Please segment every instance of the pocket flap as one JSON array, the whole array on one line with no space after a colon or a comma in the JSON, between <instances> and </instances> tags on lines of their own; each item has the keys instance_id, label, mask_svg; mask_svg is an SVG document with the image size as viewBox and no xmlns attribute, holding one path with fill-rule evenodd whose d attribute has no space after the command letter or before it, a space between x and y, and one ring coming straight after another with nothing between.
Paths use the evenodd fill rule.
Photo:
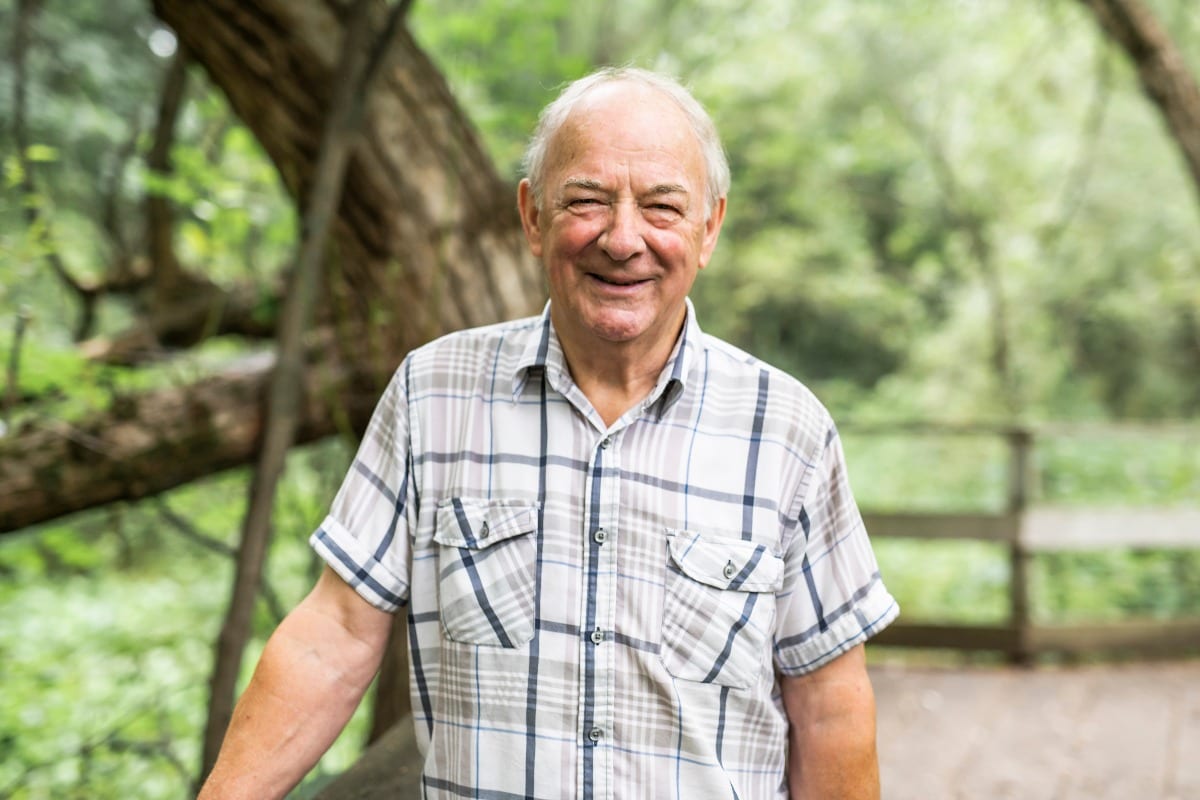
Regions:
<instances>
[{"instance_id":1,"label":"pocket flap","mask_svg":"<svg viewBox=\"0 0 1200 800\"><path fill-rule=\"evenodd\" d=\"M442 545L480 550L499 542L534 531L537 526L537 503L528 501L498 500L477 501L460 498L453 498L438 504L434 540Z\"/></svg>"},{"instance_id":2,"label":"pocket flap","mask_svg":"<svg viewBox=\"0 0 1200 800\"><path fill-rule=\"evenodd\" d=\"M776 592L782 587L784 561L759 543L701 534L690 531L669 531L669 549L672 560L684 574L699 582L719 589L752 592Z\"/></svg>"}]
</instances>

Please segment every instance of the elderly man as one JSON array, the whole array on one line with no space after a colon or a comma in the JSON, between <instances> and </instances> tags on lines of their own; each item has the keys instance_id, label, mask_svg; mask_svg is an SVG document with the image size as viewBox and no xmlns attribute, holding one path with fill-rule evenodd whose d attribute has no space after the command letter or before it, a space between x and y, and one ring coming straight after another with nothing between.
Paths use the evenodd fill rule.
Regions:
<instances>
[{"instance_id":1,"label":"elderly man","mask_svg":"<svg viewBox=\"0 0 1200 800\"><path fill-rule=\"evenodd\" d=\"M280 797L303 776L345 724L377 669L394 610L408 605L413 712L427 798L878 798L873 698L861 644L895 617L849 488L836 430L825 409L796 380L702 332L686 295L715 248L725 214L729 173L715 130L701 106L675 81L637 69L609 69L573 83L544 111L529 149L517 200L529 247L546 269L551 299L543 316L449 335L410 354L396 372L313 546L328 565L316 587L275 632L240 703L204 797Z\"/></svg>"}]
</instances>

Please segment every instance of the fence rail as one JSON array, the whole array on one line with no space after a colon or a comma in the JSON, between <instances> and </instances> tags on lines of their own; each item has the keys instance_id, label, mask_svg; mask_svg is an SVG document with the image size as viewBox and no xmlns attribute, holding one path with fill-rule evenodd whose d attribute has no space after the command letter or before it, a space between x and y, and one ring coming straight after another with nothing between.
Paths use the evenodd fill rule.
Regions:
<instances>
[{"instance_id":1,"label":"fence rail","mask_svg":"<svg viewBox=\"0 0 1200 800\"><path fill-rule=\"evenodd\" d=\"M1015 662L1025 662L1043 653L1084 654L1122 651L1138 655L1165 655L1200 652L1200 608L1195 619L1135 619L1116 622L1049 624L1033 622L1030 611L1029 565L1037 553L1128 548L1200 550L1200 508L1080 508L1037 505L1033 500L1037 483L1032 456L1038 437L1077 434L1180 434L1200 441L1200 429L1193 425L1146 426L1050 426L974 425L946 426L915 424L842 426L855 433L921 436L998 436L1008 443L1009 463L1006 510L998 513L863 513L867 528L874 539L971 540L999 543L1007 549L1010 572L1007 621L997 625L909 623L903 617L873 640L880 644L909 647L1002 652Z\"/></svg>"}]
</instances>

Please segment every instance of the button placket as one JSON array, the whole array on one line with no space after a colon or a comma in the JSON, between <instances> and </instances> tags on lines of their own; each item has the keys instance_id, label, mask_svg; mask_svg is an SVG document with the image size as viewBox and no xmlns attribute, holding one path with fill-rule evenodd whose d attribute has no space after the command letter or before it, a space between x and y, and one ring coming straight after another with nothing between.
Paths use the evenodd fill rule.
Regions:
<instances>
[{"instance_id":1,"label":"button placket","mask_svg":"<svg viewBox=\"0 0 1200 800\"><path fill-rule=\"evenodd\" d=\"M590 661L591 681L592 693L584 700L591 708L589 723L582 733L591 745L593 784L597 799L608 796L605 787L611 787L613 766L610 742L614 711L614 673L617 650L612 644L615 630L616 576L615 526L619 520L620 480L620 444L616 434L606 433L593 445L592 458L596 468L602 470L588 537L585 541L595 568L594 616L586 620L583 636L584 645L590 652L584 662Z\"/></svg>"}]
</instances>

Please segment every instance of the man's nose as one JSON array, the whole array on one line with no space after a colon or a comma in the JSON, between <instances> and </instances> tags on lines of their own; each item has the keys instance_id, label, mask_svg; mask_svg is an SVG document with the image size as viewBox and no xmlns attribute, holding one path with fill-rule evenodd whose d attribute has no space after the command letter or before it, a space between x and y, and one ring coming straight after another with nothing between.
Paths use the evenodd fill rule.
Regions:
<instances>
[{"instance_id":1,"label":"man's nose","mask_svg":"<svg viewBox=\"0 0 1200 800\"><path fill-rule=\"evenodd\" d=\"M598 244L613 261L623 262L629 260L643 251L645 246L640 229L642 219L635 203L627 202L618 202L613 205L608 224L599 239Z\"/></svg>"}]
</instances>

